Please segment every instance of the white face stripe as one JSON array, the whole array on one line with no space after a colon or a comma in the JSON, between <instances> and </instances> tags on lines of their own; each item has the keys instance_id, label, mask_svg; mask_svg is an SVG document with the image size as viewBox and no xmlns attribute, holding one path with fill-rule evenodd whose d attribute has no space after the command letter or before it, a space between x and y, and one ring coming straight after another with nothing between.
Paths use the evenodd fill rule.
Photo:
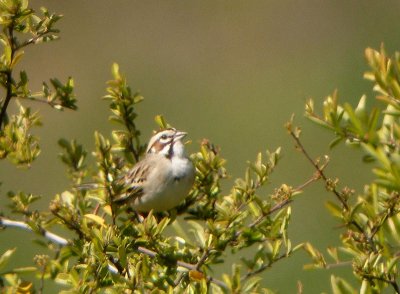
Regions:
<instances>
[{"instance_id":1,"label":"white face stripe","mask_svg":"<svg viewBox=\"0 0 400 294\"><path fill-rule=\"evenodd\" d=\"M176 134L178 130L170 128L172 129L167 129L159 132L157 133L150 139L147 150L147 153L161 153L167 155L168 155L169 151L170 145L173 142L175 134Z\"/></svg>"}]
</instances>

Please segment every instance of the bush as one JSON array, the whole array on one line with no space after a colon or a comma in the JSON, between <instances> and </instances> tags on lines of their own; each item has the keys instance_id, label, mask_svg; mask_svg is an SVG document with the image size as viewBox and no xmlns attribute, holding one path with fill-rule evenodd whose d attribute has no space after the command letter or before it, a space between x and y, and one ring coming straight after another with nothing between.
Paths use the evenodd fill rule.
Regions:
<instances>
[{"instance_id":1,"label":"bush","mask_svg":"<svg viewBox=\"0 0 400 294\"><path fill-rule=\"evenodd\" d=\"M367 108L364 95L355 109L347 103L339 104L337 92L325 99L322 115L318 115L311 100L306 104L306 117L335 135L331 147L343 142L348 145L357 146L367 164L373 163L374 181L366 185L363 193L356 196L351 187L340 188L338 179L328 177L325 170L330 158L314 159L301 141L300 130L291 120L286 126L297 147L315 169L315 174L297 188L286 184L276 187L271 195L263 195L261 188L266 185L280 158L280 149L257 154L254 162L250 163L243 177L235 180L228 191L222 191L221 183L227 180L224 160L219 148L205 138L191 158L196 168L195 184L184 202L170 211L139 214L113 202L119 191L114 181L138 162L146 148L135 122L138 115L135 106L143 101L143 96L132 91L116 63L112 68L112 78L109 82L104 99L109 102L110 120L118 126L109 136L95 133L95 164L89 164L86 159L88 153L83 146L73 140L60 139L59 144L63 152L60 158L67 168L67 175L71 182L70 189L54 196L47 210L34 210L31 205L40 197L26 192L8 192L11 210L8 217L1 211L0 224L3 228L16 227L33 232L41 237L37 242L47 250L47 255L36 255L34 267L12 268L9 263L17 249L9 249L0 256L0 286L5 293L28 293L44 291L44 280L52 280L62 285L66 292L90 292L125 293L154 291L163 292L202 292L225 293L272 292L260 286L262 273L301 249L310 255L313 262L307 268L330 268L334 266L352 266L354 275L360 280L359 288L362 293L379 293L388 286L399 294L396 245L399 241L398 203L400 183L399 146L400 80L399 74L400 54L388 59L383 49L379 52L367 48L366 56L371 69L365 76L373 82L383 107ZM23 58L25 48L57 39L59 33L55 26L60 17L43 9L38 16L24 0L0 0L1 41L3 50L0 62L0 81L5 94L0 100L0 159L10 159L17 166L30 166L40 153L38 139L31 134L31 128L40 125L39 114L22 105L25 99L47 104L58 110L77 109L71 77L65 84L54 78L38 92L30 92L27 73L23 70L16 74L16 66ZM343 230L340 236L343 245L338 248L328 248L327 252L331 261L309 243L292 244L288 232L293 197L318 180L322 180L333 197L327 204L329 212L341 222ZM356 293L355 289L343 278L332 276L331 281L333 293ZM215 278L214 269L232 255L239 258L233 263L231 272ZM161 115L155 119L159 129L171 127ZM11 115L8 106L12 99L18 104L18 112ZM36 282L29 280L26 273L36 273Z\"/></svg>"}]
</instances>

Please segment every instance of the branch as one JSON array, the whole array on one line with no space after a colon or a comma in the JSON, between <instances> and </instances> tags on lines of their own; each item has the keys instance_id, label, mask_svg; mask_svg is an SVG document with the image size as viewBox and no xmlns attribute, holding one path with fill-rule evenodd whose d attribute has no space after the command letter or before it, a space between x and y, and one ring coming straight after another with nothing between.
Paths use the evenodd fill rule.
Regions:
<instances>
[{"instance_id":1,"label":"branch","mask_svg":"<svg viewBox=\"0 0 400 294\"><path fill-rule=\"evenodd\" d=\"M297 145L300 149L301 151L307 159L313 166L317 171L319 175L324 181L327 184L329 180L325 174L323 170L325 168L321 168L311 157L305 149L298 136L290 129L289 132L292 137L295 141ZM346 201L341 194L341 193L336 190L336 188L333 188L332 191L347 211L349 210L349 207Z\"/></svg>"},{"instance_id":2,"label":"branch","mask_svg":"<svg viewBox=\"0 0 400 294\"><path fill-rule=\"evenodd\" d=\"M58 107L63 109L70 110L71 108L66 107L61 104L63 103L58 103L51 101L50 101L46 99L39 99L35 97L31 96L14 96L18 99L27 100L40 103L46 104L53 108L57 108Z\"/></svg>"},{"instance_id":3,"label":"branch","mask_svg":"<svg viewBox=\"0 0 400 294\"><path fill-rule=\"evenodd\" d=\"M300 150L317 171L319 175L324 181L328 187L329 180L327 176L325 175L324 170L325 166L321 167L312 159L301 142L298 135L294 133L290 126L288 129L289 133L295 141ZM374 248L372 240L365 231L359 223L353 218L347 225L353 225L368 241L371 247L372 251L376 252L376 248ZM337 191L336 187L331 187L330 189L338 199L341 203L346 211L350 211L350 208L341 193Z\"/></svg>"},{"instance_id":4,"label":"branch","mask_svg":"<svg viewBox=\"0 0 400 294\"><path fill-rule=\"evenodd\" d=\"M308 180L302 184L292 190L295 192L300 192L304 190L304 188L305 188L312 183L315 182L320 179L320 175L321 174L317 173Z\"/></svg>"},{"instance_id":5,"label":"branch","mask_svg":"<svg viewBox=\"0 0 400 294\"><path fill-rule=\"evenodd\" d=\"M393 279L387 279L383 277L377 276L370 274L365 274L363 275L362 275L364 279L369 280L373 279L384 282L392 286L394 290L396 293L400 293L400 288L396 281Z\"/></svg>"},{"instance_id":6,"label":"branch","mask_svg":"<svg viewBox=\"0 0 400 294\"><path fill-rule=\"evenodd\" d=\"M378 217L382 217L380 219L375 226L371 229L370 238L373 238L378 232L386 222L389 218L399 213L399 209L396 209L397 204L398 206L398 201L400 197L400 194L396 191L391 200L391 204L384 213L383 213Z\"/></svg>"},{"instance_id":7,"label":"branch","mask_svg":"<svg viewBox=\"0 0 400 294\"><path fill-rule=\"evenodd\" d=\"M138 249L139 252L144 254L150 257L154 258L159 254L156 252L141 246L139 246ZM197 270L196 265L195 265L181 261L177 261L177 265L185 268L191 270Z\"/></svg>"},{"instance_id":8,"label":"branch","mask_svg":"<svg viewBox=\"0 0 400 294\"><path fill-rule=\"evenodd\" d=\"M246 227L246 229L250 229L254 227L264 220L266 217L281 209L289 204L294 200L291 199L285 199L285 200L279 203L278 203L274 206L266 213L264 213L261 215L259 217ZM240 230L236 232L233 239L232 238L233 241L237 239L243 232L243 230Z\"/></svg>"},{"instance_id":9,"label":"branch","mask_svg":"<svg viewBox=\"0 0 400 294\"><path fill-rule=\"evenodd\" d=\"M85 239L90 242L90 237L89 239L86 235L80 228L76 223L71 222L66 219L60 214L55 210L51 210L51 212L65 224L68 228L77 233L80 239Z\"/></svg>"},{"instance_id":10,"label":"branch","mask_svg":"<svg viewBox=\"0 0 400 294\"><path fill-rule=\"evenodd\" d=\"M17 47L18 50L23 48L29 45L34 44L41 38L50 33L52 32L47 29L44 29L46 30L37 35L27 40L21 44Z\"/></svg>"},{"instance_id":11,"label":"branch","mask_svg":"<svg viewBox=\"0 0 400 294\"><path fill-rule=\"evenodd\" d=\"M127 129L132 137L129 139L130 151L132 152L136 162L138 162L140 158L140 153L139 155L140 148L140 144L139 139L137 135L137 131L135 126L133 122L127 115L123 115L124 124ZM122 103L122 105L124 109L124 114L128 113L128 107L126 103ZM132 139L135 138L137 150L133 145Z\"/></svg>"},{"instance_id":12,"label":"branch","mask_svg":"<svg viewBox=\"0 0 400 294\"><path fill-rule=\"evenodd\" d=\"M195 266L196 266L196 270L199 271L201 266L203 265L209 256L210 255L210 251L207 249L206 249L201 257Z\"/></svg>"},{"instance_id":13,"label":"branch","mask_svg":"<svg viewBox=\"0 0 400 294\"><path fill-rule=\"evenodd\" d=\"M41 227L39 231L38 232L33 230L27 223L19 221L16 221L4 218L5 217L0 217L0 226L9 227L15 227L23 229L29 231L33 232L38 233L50 241L57 244L61 246L65 246L69 244L70 242L66 239L48 231L42 228Z\"/></svg>"},{"instance_id":14,"label":"branch","mask_svg":"<svg viewBox=\"0 0 400 294\"><path fill-rule=\"evenodd\" d=\"M14 95L12 89L12 72L11 67L5 71L6 79L6 95L5 100L2 106L1 105L0 120L0 130L1 132L2 125L5 119L6 113L7 108L11 99ZM15 53L15 47L13 31L14 31L14 21L13 19L8 29L8 36L10 44L11 50L10 63L10 67L13 61Z\"/></svg>"},{"instance_id":15,"label":"branch","mask_svg":"<svg viewBox=\"0 0 400 294\"><path fill-rule=\"evenodd\" d=\"M202 256L197 264L192 264L177 260L177 265L185 268L191 271L201 272L199 273L203 274L203 272L198 268L202 265L200 264L204 262L208 256L209 255L203 254L203 256ZM156 252L141 246L138 246L138 251L151 257L154 258L159 254ZM209 276L208 275L207 280L219 286L224 289L228 289L227 285L223 282L219 280Z\"/></svg>"},{"instance_id":16,"label":"branch","mask_svg":"<svg viewBox=\"0 0 400 294\"><path fill-rule=\"evenodd\" d=\"M290 255L286 254L287 253L281 255L272 261L268 262L268 263L261 266L261 267L256 270L249 272L243 276L241 277L241 281L244 281L249 278L262 272L268 268L270 268L273 264L282 259L289 256Z\"/></svg>"},{"instance_id":17,"label":"branch","mask_svg":"<svg viewBox=\"0 0 400 294\"><path fill-rule=\"evenodd\" d=\"M6 113L7 108L12 97L13 97L12 88L12 74L10 70L9 69L6 73L6 95L5 100L2 106L1 105L0 120L0 130L5 119Z\"/></svg>"},{"instance_id":18,"label":"branch","mask_svg":"<svg viewBox=\"0 0 400 294\"><path fill-rule=\"evenodd\" d=\"M290 204L293 200L288 198L274 205L268 212L261 215L245 228L250 229L254 227L260 223L267 217L272 214L286 206ZM299 192L305 188L305 187L319 179L320 178L314 175L313 177L312 177L304 183L293 189L293 192ZM238 238L243 232L243 230L240 230L236 232L234 236L234 240Z\"/></svg>"}]
</instances>

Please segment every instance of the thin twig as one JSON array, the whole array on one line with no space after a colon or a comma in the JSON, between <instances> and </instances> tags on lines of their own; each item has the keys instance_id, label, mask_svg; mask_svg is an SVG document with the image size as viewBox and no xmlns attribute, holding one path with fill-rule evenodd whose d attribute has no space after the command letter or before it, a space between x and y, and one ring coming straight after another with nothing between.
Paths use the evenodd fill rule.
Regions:
<instances>
[{"instance_id":1,"label":"thin twig","mask_svg":"<svg viewBox=\"0 0 400 294\"><path fill-rule=\"evenodd\" d=\"M15 98L25 100L27 100L40 103L46 104L53 108L59 107L63 109L64 110L71 110L70 108L66 107L63 106L62 103L56 103L52 101L50 101L46 99L40 99L30 96L15 96Z\"/></svg>"},{"instance_id":2,"label":"thin twig","mask_svg":"<svg viewBox=\"0 0 400 294\"><path fill-rule=\"evenodd\" d=\"M295 192L300 192L304 190L304 188L305 188L312 183L318 181L320 178L320 174L318 173L305 182L292 190Z\"/></svg>"},{"instance_id":3,"label":"thin twig","mask_svg":"<svg viewBox=\"0 0 400 294\"><path fill-rule=\"evenodd\" d=\"M295 141L297 145L300 149L301 151L307 159L314 167L317 171L322 179L323 179L325 183L327 183L329 179L328 179L323 170L311 157L305 149L298 136L291 130L289 130L289 132L292 137ZM341 194L334 188L333 187L332 191L347 211L349 210L349 207L347 203Z\"/></svg>"},{"instance_id":4,"label":"thin twig","mask_svg":"<svg viewBox=\"0 0 400 294\"><path fill-rule=\"evenodd\" d=\"M392 287L393 287L396 292L396 293L400 293L400 289L399 286L395 280L393 280L389 282Z\"/></svg>"},{"instance_id":5,"label":"thin twig","mask_svg":"<svg viewBox=\"0 0 400 294\"><path fill-rule=\"evenodd\" d=\"M394 215L395 215L400 211L395 207L397 206L400 195L397 193L396 192L393 196L393 197L390 204L391 204L385 212L380 214L381 219L377 223L371 230L370 237L371 238L372 238L377 234L381 227L385 224L388 219Z\"/></svg>"},{"instance_id":6,"label":"thin twig","mask_svg":"<svg viewBox=\"0 0 400 294\"><path fill-rule=\"evenodd\" d=\"M250 229L254 227L264 220L266 217L281 209L289 204L294 200L291 199L285 199L285 200L279 203L278 203L274 206L266 213L264 213L261 215L259 217L246 227L246 229ZM238 230L240 231L236 231L233 240L236 240L243 232L243 230Z\"/></svg>"},{"instance_id":7,"label":"thin twig","mask_svg":"<svg viewBox=\"0 0 400 294\"><path fill-rule=\"evenodd\" d=\"M241 281L245 281L247 279L264 271L268 268L270 268L273 264L282 259L288 256L289 255L285 253L285 254L280 255L279 257L274 260L269 262L269 263L263 265L259 268L256 270L249 272L243 276L241 277Z\"/></svg>"},{"instance_id":8,"label":"thin twig","mask_svg":"<svg viewBox=\"0 0 400 294\"><path fill-rule=\"evenodd\" d=\"M25 41L24 43L20 44L17 48L18 50L23 48L29 45L36 43L40 38L45 36L47 34L51 32L47 29L46 30L39 34Z\"/></svg>"},{"instance_id":9,"label":"thin twig","mask_svg":"<svg viewBox=\"0 0 400 294\"><path fill-rule=\"evenodd\" d=\"M45 269L46 265L43 265L42 271L41 273L40 284L39 291L38 289L39 294L42 294L44 289L44 285Z\"/></svg>"},{"instance_id":10,"label":"thin twig","mask_svg":"<svg viewBox=\"0 0 400 294\"><path fill-rule=\"evenodd\" d=\"M198 264L200 263L194 264L192 264L177 260L177 265L185 268L192 271L197 271L201 273L204 273L198 269ZM158 255L158 253L149 249L139 246L138 249L138 251L151 257L154 258ZM222 288L227 289L227 285L224 282L209 276L207 276L207 280L221 287Z\"/></svg>"},{"instance_id":11,"label":"thin twig","mask_svg":"<svg viewBox=\"0 0 400 294\"><path fill-rule=\"evenodd\" d=\"M324 181L326 184L329 180L328 178L325 174L323 170L311 157L301 142L298 136L291 130L289 132L292 137L295 141L297 145L300 149L301 151L307 159L313 166L317 171L319 175ZM332 191L347 211L349 210L349 207L347 203L340 193L335 189L337 188L332 188ZM361 227L360 228L362 231Z\"/></svg>"},{"instance_id":12,"label":"thin twig","mask_svg":"<svg viewBox=\"0 0 400 294\"><path fill-rule=\"evenodd\" d=\"M200 270L201 266L202 266L209 256L210 251L207 248L203 253L203 254L199 260L196 265L196 269L199 270Z\"/></svg>"},{"instance_id":13,"label":"thin twig","mask_svg":"<svg viewBox=\"0 0 400 294\"><path fill-rule=\"evenodd\" d=\"M264 220L266 217L272 214L286 206L290 204L293 200L288 198L279 203L278 203L271 208L268 212L261 215L259 217L246 227L246 229L250 229L254 227ZM319 177L315 176L314 176L308 180L304 183L293 189L293 192L298 192L304 189L305 187L319 179ZM243 230L240 230L235 233L234 237L237 238L243 233Z\"/></svg>"},{"instance_id":14,"label":"thin twig","mask_svg":"<svg viewBox=\"0 0 400 294\"><path fill-rule=\"evenodd\" d=\"M178 276L174 281L174 283L175 287L179 285L184 277L184 273L179 273Z\"/></svg>"},{"instance_id":15,"label":"thin twig","mask_svg":"<svg viewBox=\"0 0 400 294\"><path fill-rule=\"evenodd\" d=\"M90 240L86 235L80 228L79 226L78 226L74 223L70 222L61 215L56 211L52 210L51 212L58 218L70 229L76 232L78 235L80 239L84 239L90 241Z\"/></svg>"},{"instance_id":16,"label":"thin twig","mask_svg":"<svg viewBox=\"0 0 400 294\"><path fill-rule=\"evenodd\" d=\"M306 150L299 138L293 131L292 129L289 129L289 132L292 137L301 151L307 159L314 167L326 184L328 184L329 180L327 176L325 174L323 169L327 166L320 167L312 158ZM346 225L353 225L368 241L373 251L376 252L376 248L374 248L374 245L372 240L365 231L359 223L354 219L353 219ZM341 194L335 187L332 187L331 190L337 198L341 203L346 211L350 211L350 208L346 201Z\"/></svg>"},{"instance_id":17,"label":"thin twig","mask_svg":"<svg viewBox=\"0 0 400 294\"><path fill-rule=\"evenodd\" d=\"M268 216L288 205L293 201L292 199L288 198L279 203L278 203L271 208L267 213L265 213L259 217L253 222L246 227L248 228L252 228L259 224L261 222ZM283 254L273 261L269 262L269 263L262 266L256 270L248 273L241 277L242 282L250 277L260 273L271 267L274 263L284 258L289 256L290 252L289 254L285 253L286 254ZM315 175L302 184L297 187L293 189L293 192L297 192L302 191L305 187L318 180L320 176L316 175ZM243 230L242 230L235 232L235 238L237 238L242 234Z\"/></svg>"}]
</instances>

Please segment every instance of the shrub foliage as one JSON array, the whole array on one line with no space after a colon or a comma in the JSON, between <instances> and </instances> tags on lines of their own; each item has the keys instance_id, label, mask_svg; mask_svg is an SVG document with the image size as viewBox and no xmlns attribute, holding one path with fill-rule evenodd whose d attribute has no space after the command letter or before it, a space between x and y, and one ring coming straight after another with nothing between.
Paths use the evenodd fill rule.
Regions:
<instances>
[{"instance_id":1,"label":"shrub foliage","mask_svg":"<svg viewBox=\"0 0 400 294\"><path fill-rule=\"evenodd\" d=\"M49 253L36 255L32 264L22 268L14 268L10 264L14 255L21 251L12 246L0 255L0 287L4 293L21 293L44 292L44 280L51 280L61 285L64 292L141 293L145 292L226 293L272 292L261 286L261 274L300 249L311 255L312 263L305 267L328 269L333 266L351 266L362 293L379 293L388 286L399 293L398 278L399 209L400 171L399 143L400 85L400 53L389 59L383 48L379 52L371 49L365 51L370 70L365 77L373 82L380 106L367 108L365 95L354 109L349 103L340 104L336 92L324 100L322 114L318 114L311 99L306 106L306 117L334 134L331 148L343 142L348 145L357 146L367 165L373 165L374 181L366 185L364 191L356 194L351 188L341 187L337 179L328 177L325 170L330 158L314 159L302 143L299 128L288 122L286 128L300 151L315 169L315 174L300 186L280 185L267 194L260 189L266 185L280 158L280 149L257 154L255 160L249 163L243 177L233 181L229 190L222 190L222 182L228 180L221 149L205 138L191 158L196 168L195 184L184 202L172 210L160 213L139 214L126 207L117 206L112 202L121 189L114 181L141 159L146 146L136 125L137 112L136 107L144 98L138 93L133 93L117 64L112 65L112 78L108 83L104 100L108 102L111 114L109 120L114 123L115 128L110 135L95 133L94 165L87 162L88 151L75 140L60 139L61 158L71 183L70 188L54 196L47 210L34 210L31 205L40 198L28 192L8 192L10 210L0 211L0 226L5 229L15 227L38 234L38 242ZM42 8L39 14L31 9L27 0L0 0L0 15L2 54L0 58L0 84L3 89L0 99L0 159L10 159L15 165L30 166L40 153L39 140L30 133L32 127L40 126L40 115L24 105L25 99L45 103L56 109L77 109L71 77L64 84L55 78L43 83L42 89L36 92L30 91L28 74L22 70L16 73L28 47L57 39L59 31L54 27L61 17ZM288 232L293 198L316 180L322 180L333 197L327 204L328 211L342 223L341 247L328 249L326 254L320 252L309 243L292 244ZM344 278L332 276L331 281L333 293L356 293L355 289ZM215 269L218 264L230 262L232 267L221 276L216 276ZM159 130L170 126L162 116L156 116L156 122ZM10 102L17 104L16 113L10 113Z\"/></svg>"}]
</instances>

